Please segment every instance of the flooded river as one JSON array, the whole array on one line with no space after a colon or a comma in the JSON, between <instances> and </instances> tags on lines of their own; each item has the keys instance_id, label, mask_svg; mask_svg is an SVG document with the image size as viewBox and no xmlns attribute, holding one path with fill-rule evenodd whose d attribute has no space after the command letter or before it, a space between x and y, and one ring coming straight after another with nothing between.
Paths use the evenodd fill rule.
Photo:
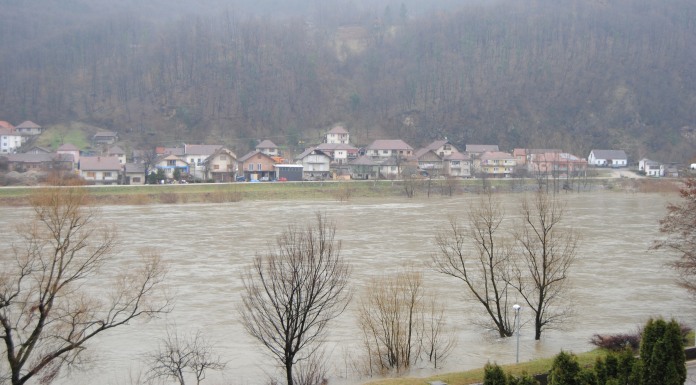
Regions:
<instances>
[{"instance_id":1,"label":"flooded river","mask_svg":"<svg viewBox=\"0 0 696 385\"><path fill-rule=\"evenodd\" d=\"M457 337L457 347L440 372L478 368L490 360L503 364L515 362L515 338L500 340L471 323L481 307L466 301L462 284L429 270L428 265L435 249L434 236L439 227L446 225L448 215L466 216L466 207L477 197L463 196L453 198L360 200L343 203L336 202L246 201L224 204L137 206L109 206L102 208L103 220L118 227L123 246L117 261L126 264L135 257L138 247L155 246L169 265L168 285L175 296L175 309L165 317L146 324L136 323L119 329L92 342L88 350L94 361L89 371L61 380L61 384L128 384L141 370L142 354L156 348L158 339L165 336L165 325L174 326L181 332L201 330L228 366L223 373L210 373L205 384L266 384L268 374L276 374L274 363L255 342L246 335L236 319L242 285L239 277L257 252L262 252L288 224L310 221L318 210L337 222L337 239L342 240L342 254L353 268L354 304L333 324L328 340L331 368L331 383L354 384L366 381L350 368L350 359L360 354L355 305L363 287L370 277L395 272L407 265L423 269L428 287L438 291L447 303L447 318ZM575 314L564 330L548 330L539 342L534 341L530 310L522 308L522 328L520 340L520 361L553 355L562 349L579 352L591 349L588 341L594 333L631 332L652 316L672 317L696 327L696 312L686 293L675 285L673 272L663 266L670 255L647 250L658 234L658 221L665 213L666 203L679 197L648 194L587 193L563 195L567 200L566 224L574 228L582 237L572 271L572 304ZM2 239L6 242L12 223L26 217L30 210L1 207L0 211ZM518 195L504 195L507 214L514 215L517 208ZM433 372L424 368L414 374L423 375Z\"/></svg>"}]
</instances>

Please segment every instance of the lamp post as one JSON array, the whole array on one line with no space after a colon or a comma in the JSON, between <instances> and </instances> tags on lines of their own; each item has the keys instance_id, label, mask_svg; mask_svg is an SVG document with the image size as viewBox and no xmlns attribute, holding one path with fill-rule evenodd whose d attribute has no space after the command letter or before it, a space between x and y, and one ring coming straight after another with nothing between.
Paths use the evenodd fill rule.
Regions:
<instances>
[{"instance_id":1,"label":"lamp post","mask_svg":"<svg viewBox=\"0 0 696 385\"><path fill-rule=\"evenodd\" d=\"M521 307L519 304L514 304L513 308L515 312L515 322L514 328L515 326L517 336L516 347L516 363L519 363L519 348L520 326L520 319L519 314Z\"/></svg>"}]
</instances>

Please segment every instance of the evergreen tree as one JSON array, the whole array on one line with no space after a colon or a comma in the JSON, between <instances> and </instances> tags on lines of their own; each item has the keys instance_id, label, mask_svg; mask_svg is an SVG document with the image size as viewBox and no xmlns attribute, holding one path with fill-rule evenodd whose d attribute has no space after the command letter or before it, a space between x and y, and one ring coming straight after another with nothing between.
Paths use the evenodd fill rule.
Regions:
<instances>
[{"instance_id":1,"label":"evergreen tree","mask_svg":"<svg viewBox=\"0 0 696 385\"><path fill-rule=\"evenodd\" d=\"M561 351L554 359L551 369L549 373L548 382L549 385L581 385L582 383L579 379L581 369L579 364L575 355Z\"/></svg>"},{"instance_id":2,"label":"evergreen tree","mask_svg":"<svg viewBox=\"0 0 696 385\"><path fill-rule=\"evenodd\" d=\"M506 377L504 372L500 366L494 363L494 364L487 363L484 368L484 378L483 385L507 385Z\"/></svg>"},{"instance_id":3,"label":"evergreen tree","mask_svg":"<svg viewBox=\"0 0 696 385\"><path fill-rule=\"evenodd\" d=\"M668 323L661 319L655 320L650 319L645 327L641 343L640 354L641 363L639 367L641 385L680 385L684 384L686 377L685 359L681 334L681 330L678 323L673 320Z\"/></svg>"}]
</instances>

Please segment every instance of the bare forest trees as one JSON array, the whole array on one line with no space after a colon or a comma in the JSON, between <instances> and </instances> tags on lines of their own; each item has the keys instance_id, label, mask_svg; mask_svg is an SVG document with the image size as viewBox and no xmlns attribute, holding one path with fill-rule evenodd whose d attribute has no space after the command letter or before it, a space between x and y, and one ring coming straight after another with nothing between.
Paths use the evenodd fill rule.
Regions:
<instances>
[{"instance_id":1,"label":"bare forest trees","mask_svg":"<svg viewBox=\"0 0 696 385\"><path fill-rule=\"evenodd\" d=\"M512 304L518 298L529 307L534 315L535 339L539 339L543 330L563 322L570 314L566 301L568 272L575 257L577 238L571 230L562 227L561 222L564 215L563 206L557 197L539 191L531 199L523 199L521 206L521 222L516 227L518 231L512 231L511 224L504 226L505 217L498 201L490 194L469 209L468 226L460 224L456 218L450 218L449 227L435 236L439 251L433 258L435 271L459 279L465 284L466 290L483 307L491 325L501 337L513 336L514 326L510 319Z\"/></svg>"},{"instance_id":2,"label":"bare forest trees","mask_svg":"<svg viewBox=\"0 0 696 385\"><path fill-rule=\"evenodd\" d=\"M679 258L670 264L680 275L680 284L689 291L692 295L696 295L696 177L685 180L685 185L680 191L682 202L678 204L668 204L667 209L667 214L660 222L660 231L666 236L653 244L653 249L667 249L676 252Z\"/></svg>"},{"instance_id":3,"label":"bare forest trees","mask_svg":"<svg viewBox=\"0 0 696 385\"><path fill-rule=\"evenodd\" d=\"M241 310L241 320L247 332L261 343L284 367L288 385L298 382L294 370L297 362L308 361L317 352L328 323L344 311L350 299L348 288L349 269L340 256L340 242L335 240L335 226L324 216L317 214L315 222L304 227L289 227L277 240L275 246L266 254L257 256L252 267L244 274L243 306Z\"/></svg>"},{"instance_id":4,"label":"bare forest trees","mask_svg":"<svg viewBox=\"0 0 696 385\"><path fill-rule=\"evenodd\" d=\"M487 316L501 338L513 335L513 326L509 318L510 305L509 298L510 285L508 281L511 270L511 249L502 235L504 231L501 227L504 217L500 202L489 192L481 200L469 206L468 227L460 224L456 218L451 217L448 228L438 233L436 237L439 252L433 256L434 267L436 271L458 279L464 283L469 294L484 307Z\"/></svg>"},{"instance_id":5,"label":"bare forest trees","mask_svg":"<svg viewBox=\"0 0 696 385\"><path fill-rule=\"evenodd\" d=\"M412 271L406 271L392 276L374 279L368 286L358 311L359 325L363 335L363 344L366 354L366 371L382 373L393 370L399 372L409 368L424 356L437 368L438 361L444 360L453 347L454 341L446 328L442 309L435 299L424 291L422 274Z\"/></svg>"},{"instance_id":6,"label":"bare forest trees","mask_svg":"<svg viewBox=\"0 0 696 385\"><path fill-rule=\"evenodd\" d=\"M162 339L158 350L147 355L146 359L149 364L149 378L170 378L176 380L179 385L185 385L187 375L192 375L198 385L204 380L208 370L223 370L226 365L219 357L213 354L213 347L203 336L200 331L189 335L180 335L177 330L168 331L166 338Z\"/></svg>"},{"instance_id":7,"label":"bare forest trees","mask_svg":"<svg viewBox=\"0 0 696 385\"><path fill-rule=\"evenodd\" d=\"M530 307L534 315L535 339L540 339L542 331L562 323L570 314L570 307L564 297L567 291L568 272L576 256L577 236L569 229L563 227L560 223L564 216L564 208L557 198L540 191L531 199L525 199L522 204L522 222L515 236L520 249L516 260L517 266L510 282L517 290L525 303Z\"/></svg>"},{"instance_id":8,"label":"bare forest trees","mask_svg":"<svg viewBox=\"0 0 696 385\"><path fill-rule=\"evenodd\" d=\"M131 265L122 270L109 262L116 252L117 239L114 230L99 225L97 213L88 206L88 196L84 190L76 188L55 189L39 191L32 199L34 218L17 229L22 242L14 245L12 251L2 256L3 268L0 274L0 337L4 344L0 379L16 385L34 381L48 383L57 376L63 367L79 365L90 340L101 333L127 324L137 319L146 319L168 310L168 298L157 295L164 276L164 270L158 254L144 251L142 264L138 266Z\"/></svg>"}]
</instances>

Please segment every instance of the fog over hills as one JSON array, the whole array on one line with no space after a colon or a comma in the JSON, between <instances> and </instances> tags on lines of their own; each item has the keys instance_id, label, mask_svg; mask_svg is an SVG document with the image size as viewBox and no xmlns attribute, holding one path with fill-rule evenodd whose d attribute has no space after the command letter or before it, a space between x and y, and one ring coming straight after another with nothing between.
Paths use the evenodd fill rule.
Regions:
<instances>
[{"instance_id":1,"label":"fog over hills","mask_svg":"<svg viewBox=\"0 0 696 385\"><path fill-rule=\"evenodd\" d=\"M560 147L586 157L591 148L620 148L628 151L633 161L645 156L664 162L685 162L696 154L696 3L685 0L658 2L646 0L549 0L469 2L453 1L286 1L268 0L231 2L219 0L169 2L161 1L10 0L0 3L0 49L0 119L18 123L27 119L46 125L78 121L117 131L131 143L221 142L243 153L257 140L267 138L292 150L319 139L322 131L338 121L345 124L359 145L377 138L402 138L415 147L445 136L456 143L495 143L508 150L514 147Z\"/></svg>"}]
</instances>

